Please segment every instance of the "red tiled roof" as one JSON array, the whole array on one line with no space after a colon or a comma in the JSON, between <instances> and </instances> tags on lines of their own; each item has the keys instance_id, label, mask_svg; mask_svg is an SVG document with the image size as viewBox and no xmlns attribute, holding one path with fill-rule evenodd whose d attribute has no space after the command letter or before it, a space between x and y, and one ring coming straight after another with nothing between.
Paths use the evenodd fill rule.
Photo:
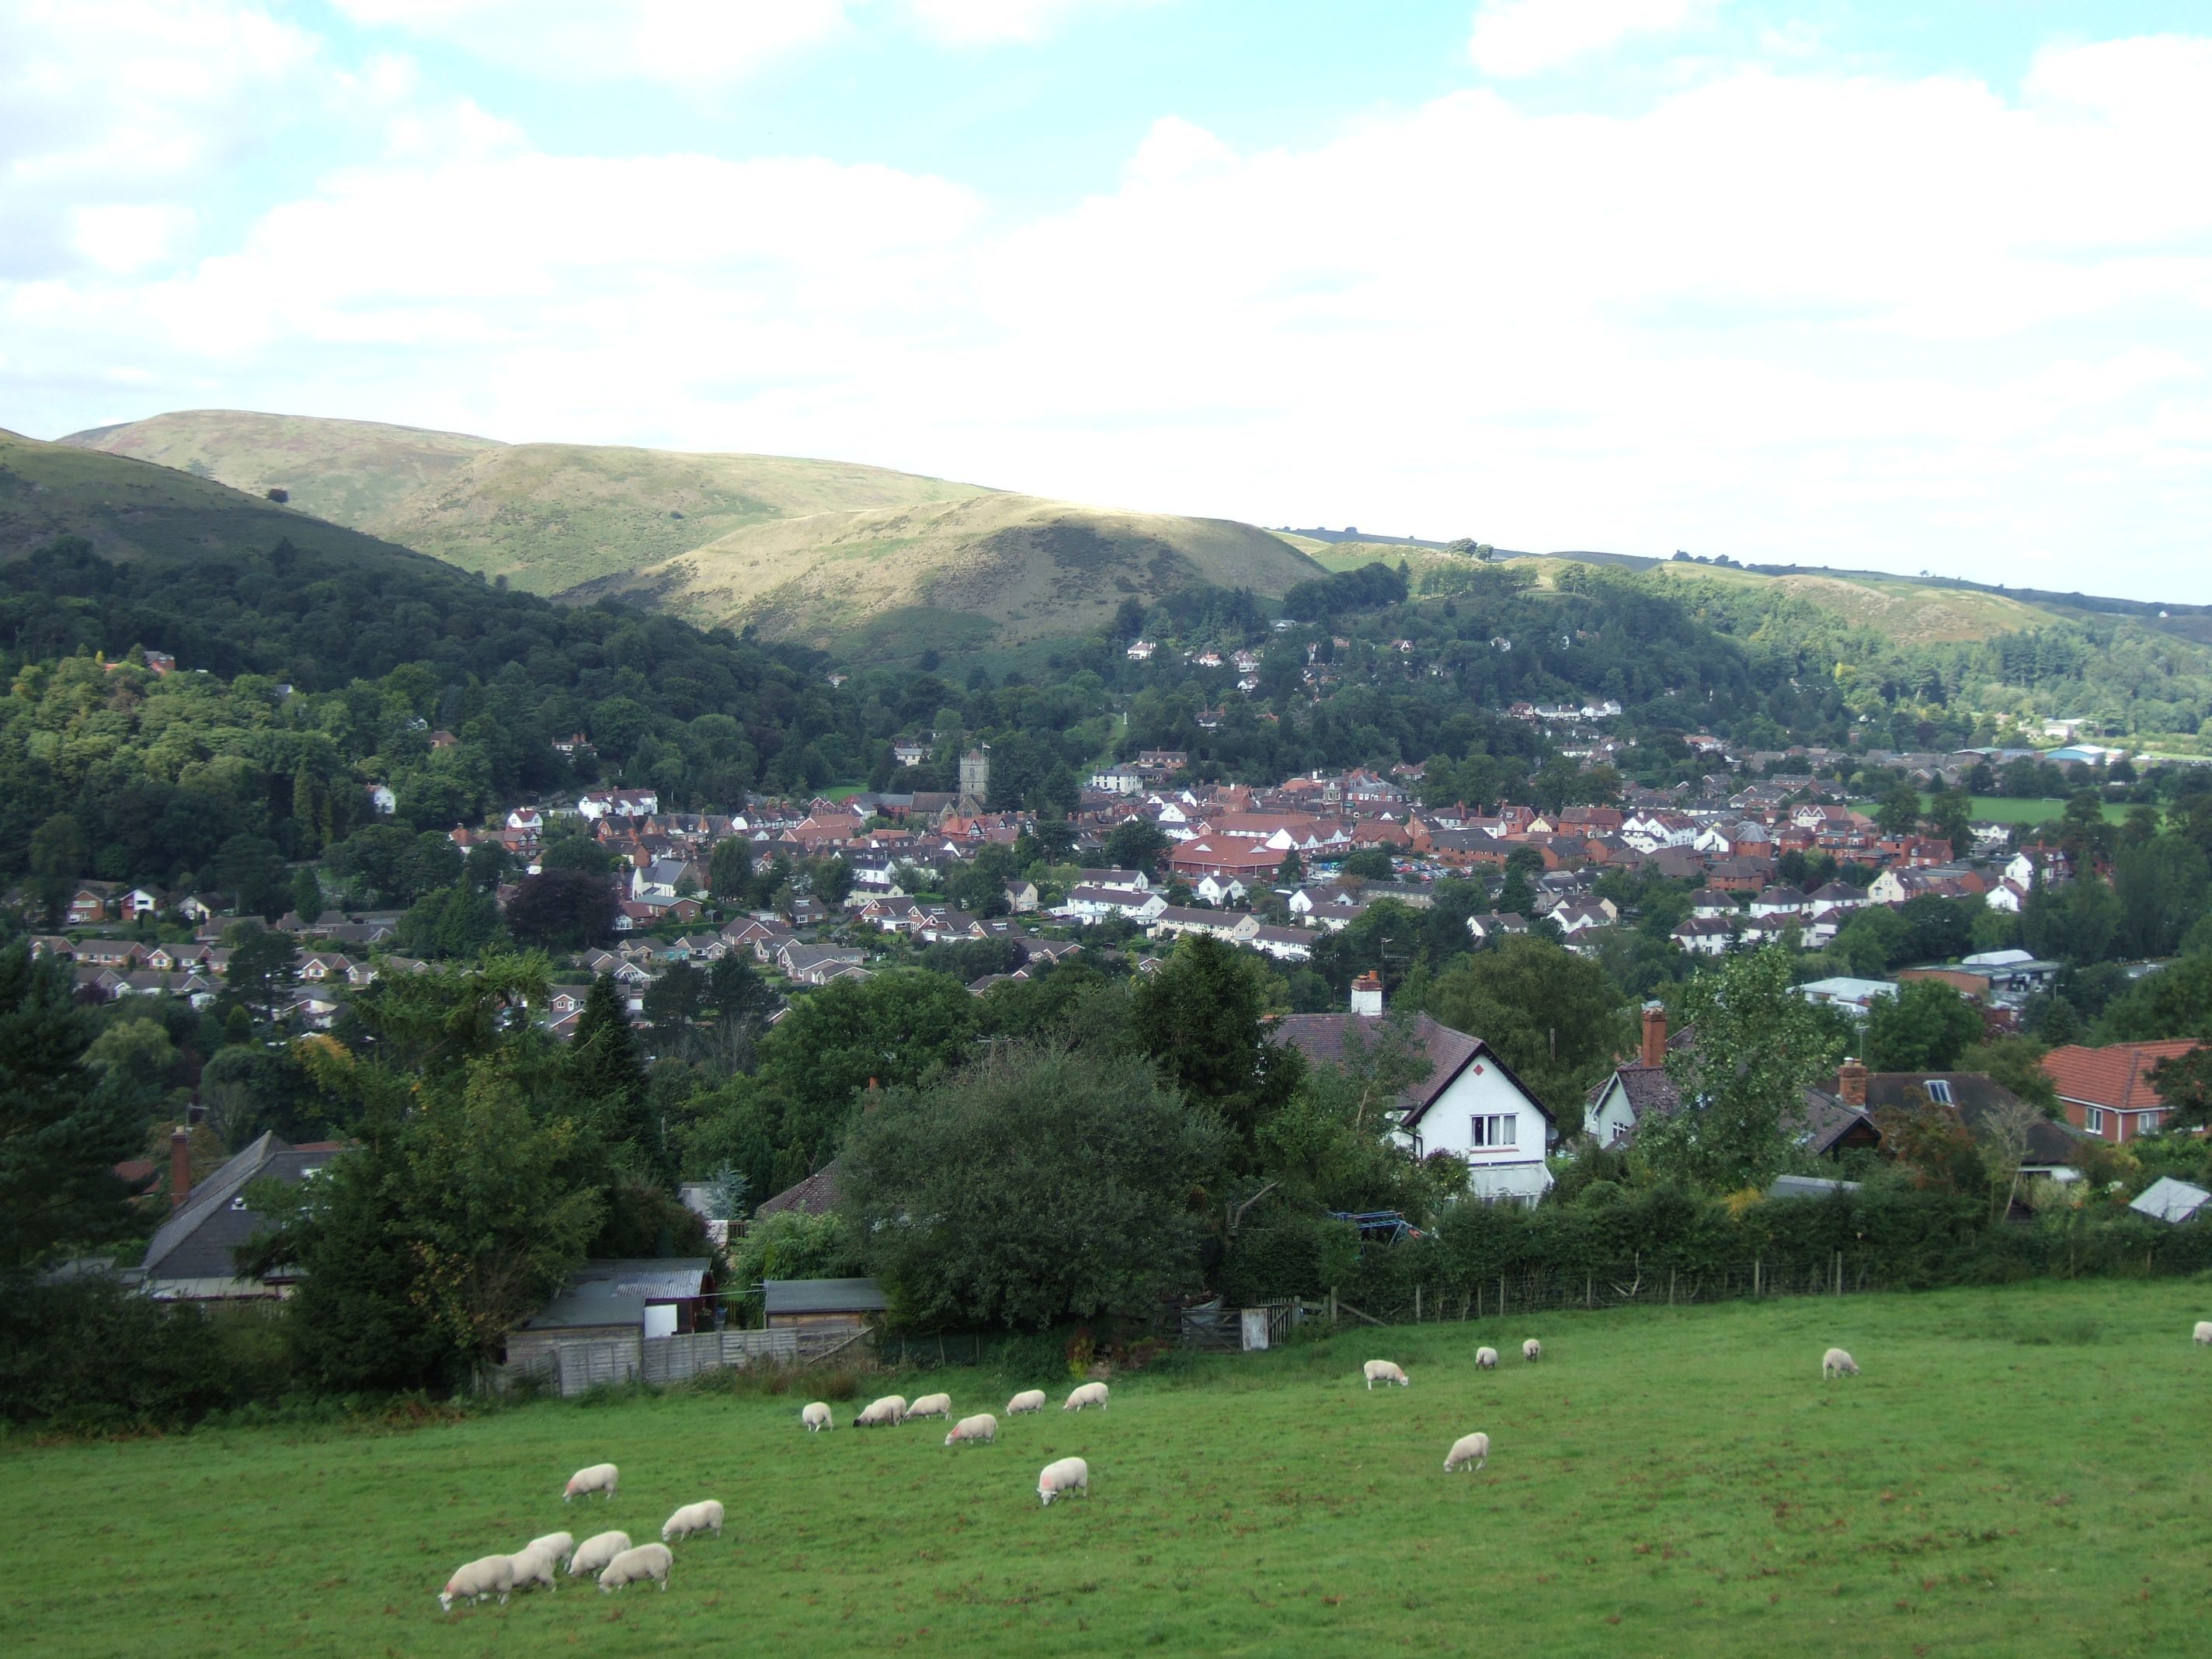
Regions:
<instances>
[{"instance_id":1,"label":"red tiled roof","mask_svg":"<svg viewBox=\"0 0 2212 1659\"><path fill-rule=\"evenodd\" d=\"M2051 1050L2040 1063L2062 1097L2115 1110L2158 1109L2164 1104L2148 1077L2160 1061L2186 1054L2199 1045L2194 1038L2096 1048L2071 1044Z\"/></svg>"}]
</instances>

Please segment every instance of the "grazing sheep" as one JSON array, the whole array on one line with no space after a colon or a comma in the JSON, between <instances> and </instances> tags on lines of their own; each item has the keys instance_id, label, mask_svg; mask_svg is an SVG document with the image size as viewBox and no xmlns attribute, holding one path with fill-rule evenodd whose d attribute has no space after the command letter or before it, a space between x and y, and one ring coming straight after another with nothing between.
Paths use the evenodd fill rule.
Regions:
<instances>
[{"instance_id":1,"label":"grazing sheep","mask_svg":"<svg viewBox=\"0 0 2212 1659\"><path fill-rule=\"evenodd\" d=\"M1006 1409L1008 1416L1041 1412L1047 1402L1047 1395L1042 1389L1030 1389L1016 1394L1010 1401Z\"/></svg>"},{"instance_id":2,"label":"grazing sheep","mask_svg":"<svg viewBox=\"0 0 2212 1659\"><path fill-rule=\"evenodd\" d=\"M1495 1370L1498 1363L1498 1356L1496 1348L1486 1346L1478 1348L1475 1357L1475 1362L1479 1369Z\"/></svg>"},{"instance_id":3,"label":"grazing sheep","mask_svg":"<svg viewBox=\"0 0 2212 1659\"><path fill-rule=\"evenodd\" d=\"M507 1601L514 1583L514 1558L501 1553L478 1559L462 1565L451 1577L438 1597L442 1610L449 1611L453 1601L461 1598L478 1602L483 1596L495 1594L502 1605Z\"/></svg>"},{"instance_id":4,"label":"grazing sheep","mask_svg":"<svg viewBox=\"0 0 2212 1659\"><path fill-rule=\"evenodd\" d=\"M880 1398L873 1401L855 1417L854 1427L895 1425L902 1420L906 1412L905 1397L892 1395Z\"/></svg>"},{"instance_id":5,"label":"grazing sheep","mask_svg":"<svg viewBox=\"0 0 2212 1659\"><path fill-rule=\"evenodd\" d=\"M564 1490L564 1504L578 1497L602 1492L610 1500L616 1496L618 1479L618 1466L610 1462L591 1466L579 1470L569 1479Z\"/></svg>"},{"instance_id":6,"label":"grazing sheep","mask_svg":"<svg viewBox=\"0 0 2212 1659\"><path fill-rule=\"evenodd\" d=\"M2212 1321L2198 1321L2194 1327L2193 1338L2194 1342L2200 1345L2212 1346Z\"/></svg>"},{"instance_id":7,"label":"grazing sheep","mask_svg":"<svg viewBox=\"0 0 2212 1659\"><path fill-rule=\"evenodd\" d=\"M805 1406L802 1412L802 1424L811 1433L834 1429L834 1417L831 1407L824 1401L814 1401Z\"/></svg>"},{"instance_id":8,"label":"grazing sheep","mask_svg":"<svg viewBox=\"0 0 2212 1659\"><path fill-rule=\"evenodd\" d=\"M533 1583L542 1583L550 1590L557 1589L556 1573L559 1558L554 1552L527 1547L509 1558L512 1569L512 1586L517 1592Z\"/></svg>"},{"instance_id":9,"label":"grazing sheep","mask_svg":"<svg viewBox=\"0 0 2212 1659\"><path fill-rule=\"evenodd\" d=\"M1370 1360L1364 1364L1364 1375L1368 1391L1371 1391L1377 1382L1404 1387L1409 1386L1409 1379L1402 1370L1394 1362L1384 1360Z\"/></svg>"},{"instance_id":10,"label":"grazing sheep","mask_svg":"<svg viewBox=\"0 0 2212 1659\"><path fill-rule=\"evenodd\" d=\"M1040 1474L1037 1487L1042 1506L1048 1506L1054 1498L1079 1489L1088 1495L1088 1465L1081 1457L1066 1457L1044 1467Z\"/></svg>"},{"instance_id":11,"label":"grazing sheep","mask_svg":"<svg viewBox=\"0 0 2212 1659\"><path fill-rule=\"evenodd\" d=\"M1094 1405L1103 1410L1108 1406L1109 1387L1103 1382L1093 1382L1079 1386L1072 1391L1062 1409L1078 1411Z\"/></svg>"},{"instance_id":12,"label":"grazing sheep","mask_svg":"<svg viewBox=\"0 0 2212 1659\"><path fill-rule=\"evenodd\" d=\"M625 1532L611 1530L594 1535L578 1546L570 1559L568 1570L571 1576L586 1576L602 1569L617 1556L631 1548L631 1540Z\"/></svg>"},{"instance_id":13,"label":"grazing sheep","mask_svg":"<svg viewBox=\"0 0 2212 1659\"><path fill-rule=\"evenodd\" d=\"M575 1544L573 1535L564 1531L542 1536L532 1540L525 1547L524 1553L544 1552L550 1553L559 1564L573 1571L573 1558Z\"/></svg>"},{"instance_id":14,"label":"grazing sheep","mask_svg":"<svg viewBox=\"0 0 2212 1659\"><path fill-rule=\"evenodd\" d=\"M1446 1474L1467 1466L1480 1470L1486 1462L1491 1446L1487 1433L1478 1431L1463 1436L1454 1443L1443 1466Z\"/></svg>"},{"instance_id":15,"label":"grazing sheep","mask_svg":"<svg viewBox=\"0 0 2212 1659\"><path fill-rule=\"evenodd\" d=\"M959 1443L994 1443L997 1423L994 1417L986 1413L963 1418L946 1435L944 1443L948 1447Z\"/></svg>"},{"instance_id":16,"label":"grazing sheep","mask_svg":"<svg viewBox=\"0 0 2212 1659\"><path fill-rule=\"evenodd\" d=\"M904 1416L908 1419L928 1417L949 1419L951 1407L949 1394L937 1393L918 1398L906 1410Z\"/></svg>"},{"instance_id":17,"label":"grazing sheep","mask_svg":"<svg viewBox=\"0 0 2212 1659\"><path fill-rule=\"evenodd\" d=\"M724 1505L719 1500L704 1500L678 1509L665 1523L660 1535L664 1543L699 1533L711 1530L719 1538L725 1517Z\"/></svg>"},{"instance_id":18,"label":"grazing sheep","mask_svg":"<svg viewBox=\"0 0 2212 1659\"><path fill-rule=\"evenodd\" d=\"M604 1593L642 1580L657 1580L662 1592L665 1591L673 1554L665 1544L649 1543L625 1551L616 1556L599 1574L599 1585Z\"/></svg>"},{"instance_id":19,"label":"grazing sheep","mask_svg":"<svg viewBox=\"0 0 2212 1659\"><path fill-rule=\"evenodd\" d=\"M1832 1347L1824 1353L1821 1368L1824 1379L1839 1376L1859 1376L1859 1368L1850 1355L1840 1347Z\"/></svg>"},{"instance_id":20,"label":"grazing sheep","mask_svg":"<svg viewBox=\"0 0 2212 1659\"><path fill-rule=\"evenodd\" d=\"M1542 1357L1542 1346L1538 1340L1532 1338L1524 1341L1522 1346L1522 1351L1524 1360L1532 1363L1539 1361Z\"/></svg>"}]
</instances>

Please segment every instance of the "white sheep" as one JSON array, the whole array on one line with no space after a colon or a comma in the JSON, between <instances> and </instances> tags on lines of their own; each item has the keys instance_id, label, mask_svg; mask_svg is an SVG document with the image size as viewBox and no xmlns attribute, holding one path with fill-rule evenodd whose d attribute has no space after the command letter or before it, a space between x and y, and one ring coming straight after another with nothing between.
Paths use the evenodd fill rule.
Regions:
<instances>
[{"instance_id":1,"label":"white sheep","mask_svg":"<svg viewBox=\"0 0 2212 1659\"><path fill-rule=\"evenodd\" d=\"M1532 1338L1524 1341L1522 1346L1522 1354L1524 1360L1532 1363L1540 1360L1542 1354L1542 1346L1538 1340Z\"/></svg>"},{"instance_id":2,"label":"white sheep","mask_svg":"<svg viewBox=\"0 0 2212 1659\"><path fill-rule=\"evenodd\" d=\"M1047 1466L1041 1471L1037 1487L1042 1506L1048 1506L1055 1496L1063 1496L1079 1488L1088 1496L1089 1469L1085 1459L1072 1456L1059 1460Z\"/></svg>"},{"instance_id":3,"label":"white sheep","mask_svg":"<svg viewBox=\"0 0 2212 1659\"><path fill-rule=\"evenodd\" d=\"M604 1593L642 1580L657 1580L662 1592L665 1592L673 1553L665 1544L649 1543L624 1551L612 1559L599 1576L599 1586Z\"/></svg>"},{"instance_id":4,"label":"white sheep","mask_svg":"<svg viewBox=\"0 0 2212 1659\"><path fill-rule=\"evenodd\" d=\"M578 1497L602 1492L610 1500L616 1496L618 1479L618 1467L611 1462L595 1465L580 1469L570 1477L564 1490L564 1504Z\"/></svg>"},{"instance_id":5,"label":"white sheep","mask_svg":"<svg viewBox=\"0 0 2212 1659\"><path fill-rule=\"evenodd\" d=\"M1824 1355L1821 1366L1822 1376L1826 1379L1839 1376L1859 1376L1859 1367L1850 1354L1840 1347L1830 1347Z\"/></svg>"},{"instance_id":6,"label":"white sheep","mask_svg":"<svg viewBox=\"0 0 2212 1659\"><path fill-rule=\"evenodd\" d=\"M1443 1471L1449 1473L1465 1466L1480 1470L1486 1462L1490 1447L1490 1440L1486 1432L1477 1431L1462 1437L1453 1443L1443 1463Z\"/></svg>"},{"instance_id":7,"label":"white sheep","mask_svg":"<svg viewBox=\"0 0 2212 1659\"><path fill-rule=\"evenodd\" d=\"M1064 1411L1072 1410L1079 1412L1087 1407L1095 1405L1103 1410L1108 1406L1109 1390L1107 1384L1101 1382L1091 1382L1079 1386L1071 1392L1063 1407Z\"/></svg>"},{"instance_id":8,"label":"white sheep","mask_svg":"<svg viewBox=\"0 0 2212 1659\"><path fill-rule=\"evenodd\" d=\"M547 1552L553 1555L556 1561L564 1566L571 1566L574 1547L574 1540L572 1534L564 1531L541 1536L532 1540L526 1546L524 1553Z\"/></svg>"},{"instance_id":9,"label":"white sheep","mask_svg":"<svg viewBox=\"0 0 2212 1659\"><path fill-rule=\"evenodd\" d=\"M830 1407L826 1402L816 1401L805 1406L802 1413L802 1424L811 1433L834 1429L834 1416Z\"/></svg>"},{"instance_id":10,"label":"white sheep","mask_svg":"<svg viewBox=\"0 0 2212 1659\"><path fill-rule=\"evenodd\" d=\"M2199 1345L2212 1346L2212 1320L2197 1322L2193 1333L2193 1341Z\"/></svg>"},{"instance_id":11,"label":"white sheep","mask_svg":"<svg viewBox=\"0 0 2212 1659\"><path fill-rule=\"evenodd\" d=\"M904 1416L907 1419L931 1417L950 1419L951 1407L949 1394L937 1393L918 1398L905 1410Z\"/></svg>"},{"instance_id":12,"label":"white sheep","mask_svg":"<svg viewBox=\"0 0 2212 1659\"><path fill-rule=\"evenodd\" d=\"M1378 1359L1364 1362L1364 1375L1368 1391L1371 1391L1377 1382L1404 1387L1409 1387L1409 1380L1405 1372L1394 1362Z\"/></svg>"},{"instance_id":13,"label":"white sheep","mask_svg":"<svg viewBox=\"0 0 2212 1659\"><path fill-rule=\"evenodd\" d=\"M994 1443L997 1425L996 1419L987 1413L962 1419L946 1435L944 1443L948 1447L959 1443Z\"/></svg>"},{"instance_id":14,"label":"white sheep","mask_svg":"<svg viewBox=\"0 0 2212 1659\"><path fill-rule=\"evenodd\" d=\"M438 1597L442 1610L450 1611L453 1601L465 1598L477 1603L485 1595L495 1595L504 1605L514 1585L514 1563L512 1556L499 1554L477 1559L461 1566L449 1578Z\"/></svg>"},{"instance_id":15,"label":"white sheep","mask_svg":"<svg viewBox=\"0 0 2212 1659\"><path fill-rule=\"evenodd\" d=\"M1475 1363L1480 1370L1495 1370L1499 1361L1497 1349L1485 1346L1478 1348L1475 1357Z\"/></svg>"},{"instance_id":16,"label":"white sheep","mask_svg":"<svg viewBox=\"0 0 2212 1659\"><path fill-rule=\"evenodd\" d=\"M725 1507L719 1500L704 1500L677 1509L665 1523L660 1535L664 1543L699 1533L711 1530L719 1538L725 1518Z\"/></svg>"},{"instance_id":17,"label":"white sheep","mask_svg":"<svg viewBox=\"0 0 2212 1659\"><path fill-rule=\"evenodd\" d=\"M867 1426L895 1425L902 1420L906 1411L905 1397L894 1395L879 1398L873 1401L857 1415L854 1420L854 1427Z\"/></svg>"},{"instance_id":18,"label":"white sheep","mask_svg":"<svg viewBox=\"0 0 2212 1659\"><path fill-rule=\"evenodd\" d=\"M556 1552L532 1545L511 1556L512 1587L518 1591L533 1583L542 1583L550 1590L558 1589L555 1574L560 1559Z\"/></svg>"},{"instance_id":19,"label":"white sheep","mask_svg":"<svg viewBox=\"0 0 2212 1659\"><path fill-rule=\"evenodd\" d=\"M617 1530L610 1530L592 1536L578 1546L570 1559L568 1567L570 1576L586 1576L602 1569L615 1558L631 1548L631 1540L626 1533Z\"/></svg>"},{"instance_id":20,"label":"white sheep","mask_svg":"<svg viewBox=\"0 0 2212 1659\"><path fill-rule=\"evenodd\" d=\"M1010 1401L1006 1409L1008 1416L1041 1412L1047 1402L1047 1395L1042 1389L1030 1389L1016 1394Z\"/></svg>"}]
</instances>

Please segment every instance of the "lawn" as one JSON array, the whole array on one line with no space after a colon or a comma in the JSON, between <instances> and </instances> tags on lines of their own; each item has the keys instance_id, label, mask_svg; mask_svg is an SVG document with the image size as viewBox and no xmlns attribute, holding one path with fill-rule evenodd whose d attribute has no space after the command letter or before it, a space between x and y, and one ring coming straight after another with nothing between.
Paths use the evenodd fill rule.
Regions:
<instances>
[{"instance_id":1,"label":"lawn","mask_svg":"<svg viewBox=\"0 0 2212 1659\"><path fill-rule=\"evenodd\" d=\"M228 1430L131 1443L0 1451L18 1514L0 1616L17 1652L157 1655L670 1651L844 1652L1283 1654L1512 1649L1526 1654L2172 1654L2203 1650L2212 1519L2203 1436L2212 1353L2189 1342L2192 1321L2212 1315L2212 1283L2066 1284L1345 1331L1277 1352L1116 1379L1110 1410L1005 1421L997 1446L947 1450L935 1424L876 1431L802 1433L791 1397L683 1393L526 1405L474 1420L396 1433ZM643 1542L676 1505L709 1495L728 1504L728 1531L678 1545L670 1590L599 1595L585 1583L441 1616L434 1595L453 1565L544 1531L620 1527ZM954 1370L884 1379L886 1392L949 1388L957 1409L999 1409L1013 1386L1068 1381ZM1091 1462L1092 1493L1040 1510L1032 1489L1044 1462L1073 1453ZM563 1509L558 1493L570 1470L605 1458L623 1468L617 1500ZM1493 1437L1488 1468L1447 1478L1439 1466L1452 1439L1478 1427ZM1396 1358L1413 1386L1366 1393L1358 1374L1365 1358ZM1865 1374L1823 1384L1819 1356L1832 1341L1850 1348ZM1510 1355L1494 1374L1470 1363L1484 1340ZM1528 1334L1546 1343L1541 1364L1516 1358Z\"/></svg>"},{"instance_id":2,"label":"lawn","mask_svg":"<svg viewBox=\"0 0 2212 1659\"><path fill-rule=\"evenodd\" d=\"M1971 822L2014 824L2039 824L2063 817L2067 801L2051 798L2027 799L1977 795L1971 798L1968 814ZM2116 824L2124 823L2129 808L2128 805L2106 802L2102 808L2106 822Z\"/></svg>"}]
</instances>

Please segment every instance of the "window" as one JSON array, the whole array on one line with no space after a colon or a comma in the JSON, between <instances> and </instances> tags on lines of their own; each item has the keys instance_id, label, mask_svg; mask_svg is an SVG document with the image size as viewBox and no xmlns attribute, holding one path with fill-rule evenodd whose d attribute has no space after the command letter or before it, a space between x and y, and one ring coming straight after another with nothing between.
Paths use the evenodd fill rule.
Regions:
<instances>
[{"instance_id":1,"label":"window","mask_svg":"<svg viewBox=\"0 0 2212 1659\"><path fill-rule=\"evenodd\" d=\"M1471 1120L1471 1146L1477 1149L1510 1148L1517 1146L1517 1114L1476 1115Z\"/></svg>"},{"instance_id":2,"label":"window","mask_svg":"<svg viewBox=\"0 0 2212 1659\"><path fill-rule=\"evenodd\" d=\"M2136 1133L2147 1134L2155 1133L2162 1115L2157 1111L2146 1111L2138 1115Z\"/></svg>"},{"instance_id":3,"label":"window","mask_svg":"<svg viewBox=\"0 0 2212 1659\"><path fill-rule=\"evenodd\" d=\"M2086 1108L2085 1121L2085 1129L2089 1133L2101 1135L2105 1131L2104 1122L2105 1114L2102 1109L2094 1107Z\"/></svg>"},{"instance_id":4,"label":"window","mask_svg":"<svg viewBox=\"0 0 2212 1659\"><path fill-rule=\"evenodd\" d=\"M1953 1103L1951 1086L1948 1079L1931 1079L1925 1083L1925 1091L1930 1101L1935 1103L1948 1105Z\"/></svg>"}]
</instances>

